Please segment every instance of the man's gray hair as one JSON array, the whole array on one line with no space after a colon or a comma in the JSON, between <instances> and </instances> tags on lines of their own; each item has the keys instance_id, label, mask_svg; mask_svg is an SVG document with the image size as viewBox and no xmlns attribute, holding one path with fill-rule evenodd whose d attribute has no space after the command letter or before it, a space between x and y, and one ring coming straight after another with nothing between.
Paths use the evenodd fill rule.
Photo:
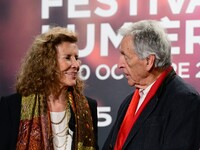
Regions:
<instances>
[{"instance_id":1,"label":"man's gray hair","mask_svg":"<svg viewBox=\"0 0 200 150\"><path fill-rule=\"evenodd\" d=\"M133 46L136 53L138 54L139 58L143 59L147 58L151 54L155 55L156 58L155 63L155 67L162 68L163 68L167 67L171 65L171 43L168 37L166 30L161 25L158 21L152 20L143 20L138 22L132 23L126 23L122 25L122 27L117 31L123 36L132 36L133 38Z\"/></svg>"}]
</instances>

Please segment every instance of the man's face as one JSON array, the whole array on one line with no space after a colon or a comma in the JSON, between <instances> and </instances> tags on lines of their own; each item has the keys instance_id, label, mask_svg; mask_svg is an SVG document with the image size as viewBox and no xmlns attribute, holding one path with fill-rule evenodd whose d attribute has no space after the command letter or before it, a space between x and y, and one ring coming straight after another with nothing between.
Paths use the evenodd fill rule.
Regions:
<instances>
[{"instance_id":1,"label":"man's face","mask_svg":"<svg viewBox=\"0 0 200 150\"><path fill-rule=\"evenodd\" d=\"M128 84L131 86L140 87L142 83L143 79L145 79L148 73L146 67L146 60L144 59L139 59L138 55L135 52L132 39L132 36L125 36L122 40L120 46L120 56L119 60L118 67L119 68L123 70L124 74L128 81Z\"/></svg>"}]
</instances>

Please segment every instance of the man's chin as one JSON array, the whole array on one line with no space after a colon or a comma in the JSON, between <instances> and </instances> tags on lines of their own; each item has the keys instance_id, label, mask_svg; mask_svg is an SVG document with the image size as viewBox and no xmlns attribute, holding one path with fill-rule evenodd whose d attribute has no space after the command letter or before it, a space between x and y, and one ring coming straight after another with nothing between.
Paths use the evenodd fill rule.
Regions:
<instances>
[{"instance_id":1,"label":"man's chin","mask_svg":"<svg viewBox=\"0 0 200 150\"><path fill-rule=\"evenodd\" d=\"M132 87L135 86L135 83L131 81L128 81L128 85Z\"/></svg>"}]
</instances>

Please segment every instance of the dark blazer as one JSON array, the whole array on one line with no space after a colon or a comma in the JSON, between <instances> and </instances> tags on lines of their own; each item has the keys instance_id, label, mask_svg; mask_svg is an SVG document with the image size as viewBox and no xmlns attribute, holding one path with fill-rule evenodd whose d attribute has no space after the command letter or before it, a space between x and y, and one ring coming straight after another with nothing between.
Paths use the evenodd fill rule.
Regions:
<instances>
[{"instance_id":1,"label":"dark blazer","mask_svg":"<svg viewBox=\"0 0 200 150\"><path fill-rule=\"evenodd\" d=\"M0 150L15 150L16 148L17 139L18 135L20 119L21 105L21 98L22 98L20 94L17 93L6 97L2 97L0 101ZM94 130L95 132L95 136L98 142L97 136L98 134L97 121L97 102L94 100L88 97L87 98L91 111L93 119ZM75 122L74 115L71 109L71 118L69 124L69 126L71 130L75 131ZM98 145L96 141L96 147L98 150ZM74 145L74 144L75 143L71 144Z\"/></svg>"},{"instance_id":2,"label":"dark blazer","mask_svg":"<svg viewBox=\"0 0 200 150\"><path fill-rule=\"evenodd\" d=\"M174 69L166 78L161 86L140 115L134 126L131 130L129 135L122 149L125 150L199 150L200 146L200 95L189 85L184 82L180 77L175 74ZM112 150L114 147L118 132L126 111L131 100L133 94L129 94L123 102L120 107L118 113L117 118L106 141L104 142L103 150Z\"/></svg>"}]
</instances>

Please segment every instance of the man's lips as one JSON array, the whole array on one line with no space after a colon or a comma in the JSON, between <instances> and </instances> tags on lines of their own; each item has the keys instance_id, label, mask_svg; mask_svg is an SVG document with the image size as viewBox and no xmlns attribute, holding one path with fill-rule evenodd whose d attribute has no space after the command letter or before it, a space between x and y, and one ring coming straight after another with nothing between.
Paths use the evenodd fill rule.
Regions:
<instances>
[{"instance_id":1,"label":"man's lips","mask_svg":"<svg viewBox=\"0 0 200 150\"><path fill-rule=\"evenodd\" d=\"M124 73L124 75L126 78L130 76L129 74Z\"/></svg>"}]
</instances>

